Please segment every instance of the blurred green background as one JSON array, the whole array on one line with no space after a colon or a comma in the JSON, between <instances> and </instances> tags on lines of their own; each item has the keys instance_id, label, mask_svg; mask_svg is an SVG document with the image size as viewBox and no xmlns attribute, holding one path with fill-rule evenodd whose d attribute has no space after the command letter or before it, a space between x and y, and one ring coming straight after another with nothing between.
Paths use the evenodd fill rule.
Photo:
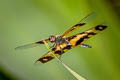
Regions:
<instances>
[{"instance_id":1,"label":"blurred green background","mask_svg":"<svg viewBox=\"0 0 120 80\"><path fill-rule=\"evenodd\" d=\"M98 14L98 17L91 22L91 23L80 29L74 32L73 34L78 33L96 25L105 22L111 23L110 24L106 30L88 40L85 44L90 44L93 48L90 49L86 48L75 48L65 53L62 57L62 61L70 67L75 71L84 77L89 80L120 80L120 29L119 25L120 21L120 1L118 0L0 0L0 80L76 80L62 65L58 63L55 59L45 64L41 64L35 65L34 64L37 59L48 51L44 44L37 47L29 49L16 51L14 49L15 47L20 45L27 44L38 41L47 37L52 34L61 34L63 33L73 25L77 23L79 21L84 17L90 13L95 12Z\"/></svg>"}]
</instances>

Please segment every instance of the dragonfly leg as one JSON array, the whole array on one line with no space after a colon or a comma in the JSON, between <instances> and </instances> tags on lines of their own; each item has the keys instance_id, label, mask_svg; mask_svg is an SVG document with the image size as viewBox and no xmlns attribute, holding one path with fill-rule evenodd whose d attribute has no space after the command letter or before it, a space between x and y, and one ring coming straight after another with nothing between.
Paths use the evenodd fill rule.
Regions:
<instances>
[{"instance_id":1,"label":"dragonfly leg","mask_svg":"<svg viewBox=\"0 0 120 80\"><path fill-rule=\"evenodd\" d=\"M91 48L93 48L91 46L86 44L82 44L81 46L80 44L80 47Z\"/></svg>"},{"instance_id":2,"label":"dragonfly leg","mask_svg":"<svg viewBox=\"0 0 120 80\"><path fill-rule=\"evenodd\" d=\"M61 55L57 58L61 60L62 55Z\"/></svg>"}]
</instances>

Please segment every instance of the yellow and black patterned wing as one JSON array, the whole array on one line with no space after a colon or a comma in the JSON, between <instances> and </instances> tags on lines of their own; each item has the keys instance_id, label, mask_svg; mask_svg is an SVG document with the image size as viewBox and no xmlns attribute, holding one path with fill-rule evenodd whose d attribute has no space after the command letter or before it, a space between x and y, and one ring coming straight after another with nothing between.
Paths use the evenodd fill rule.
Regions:
<instances>
[{"instance_id":1,"label":"yellow and black patterned wing","mask_svg":"<svg viewBox=\"0 0 120 80\"><path fill-rule=\"evenodd\" d=\"M44 44L43 40L33 43L20 46L16 47L15 50L20 50L30 48L38 46L41 44ZM45 39L46 42L49 42L49 39Z\"/></svg>"},{"instance_id":2,"label":"yellow and black patterned wing","mask_svg":"<svg viewBox=\"0 0 120 80\"><path fill-rule=\"evenodd\" d=\"M69 29L62 35L63 37L66 36L74 31L78 29L82 26L83 26L87 23L91 21L95 16L96 18L96 13L92 13L82 19L79 23L73 26Z\"/></svg>"},{"instance_id":3,"label":"yellow and black patterned wing","mask_svg":"<svg viewBox=\"0 0 120 80\"><path fill-rule=\"evenodd\" d=\"M85 42L87 40L93 36L107 28L107 25L97 25L97 26L90 29L84 32L74 35L70 37L69 36L69 41L73 48L74 47L79 46Z\"/></svg>"},{"instance_id":4,"label":"yellow and black patterned wing","mask_svg":"<svg viewBox=\"0 0 120 80\"><path fill-rule=\"evenodd\" d=\"M55 56L57 57L61 55L67 51L68 50L72 48L72 45L69 45L64 43L59 45L58 45L52 48L52 52L53 51ZM48 52L38 59L37 61L40 61L41 63L45 63L55 58L51 52L50 51Z\"/></svg>"},{"instance_id":5,"label":"yellow and black patterned wing","mask_svg":"<svg viewBox=\"0 0 120 80\"><path fill-rule=\"evenodd\" d=\"M53 59L54 57L54 56L50 51L48 52L38 59L37 61L40 61L41 63L45 63ZM57 45L53 47L52 50L54 53L56 57L62 54L63 52L61 50L62 46L61 49L59 44L59 46ZM66 44L65 43L65 45L66 45Z\"/></svg>"},{"instance_id":6,"label":"yellow and black patterned wing","mask_svg":"<svg viewBox=\"0 0 120 80\"><path fill-rule=\"evenodd\" d=\"M68 40L71 45L65 44L66 43L61 44L58 46L53 47L52 50L53 50L55 55L58 56L62 55L62 54L71 49L77 46L80 46L81 45L87 40L91 37L102 31L108 27L105 25L99 25L97 26L92 28L82 33L81 33L68 37ZM47 53L38 59L37 61L40 61L41 63L45 63L53 59L54 59L54 57L51 52L49 52Z\"/></svg>"}]
</instances>

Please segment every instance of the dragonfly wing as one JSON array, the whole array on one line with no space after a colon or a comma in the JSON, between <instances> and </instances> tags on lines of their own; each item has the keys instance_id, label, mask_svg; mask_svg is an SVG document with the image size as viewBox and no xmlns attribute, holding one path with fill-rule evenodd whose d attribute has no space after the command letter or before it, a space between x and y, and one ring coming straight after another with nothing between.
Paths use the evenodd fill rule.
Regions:
<instances>
[{"instance_id":1,"label":"dragonfly wing","mask_svg":"<svg viewBox=\"0 0 120 80\"><path fill-rule=\"evenodd\" d=\"M93 36L107 28L107 25L98 25L84 32L74 35L70 37L69 36L69 41L72 46L80 46L87 40Z\"/></svg>"},{"instance_id":2,"label":"dragonfly wing","mask_svg":"<svg viewBox=\"0 0 120 80\"><path fill-rule=\"evenodd\" d=\"M15 50L19 50L26 49L38 46L41 44L44 44L43 40L33 43L20 46L16 47ZM45 39L46 42L49 42L49 39Z\"/></svg>"},{"instance_id":3,"label":"dragonfly wing","mask_svg":"<svg viewBox=\"0 0 120 80\"><path fill-rule=\"evenodd\" d=\"M72 47L69 45L68 44L60 44L61 45L55 46L52 48L52 50L54 52L53 54L50 51L48 52L44 55L41 57L37 61L40 61L41 63L45 63L55 58L54 55L57 57L60 56L68 50L72 49ZM53 54L55 54L53 55ZM60 48L61 47L61 48Z\"/></svg>"},{"instance_id":4,"label":"dragonfly wing","mask_svg":"<svg viewBox=\"0 0 120 80\"><path fill-rule=\"evenodd\" d=\"M62 54L62 52L59 45L56 45L52 47L53 54L49 51L41 57L37 61L40 61L41 63L45 63L55 58L54 56L55 55L56 57ZM55 54L53 55L53 54Z\"/></svg>"},{"instance_id":5,"label":"dragonfly wing","mask_svg":"<svg viewBox=\"0 0 120 80\"><path fill-rule=\"evenodd\" d=\"M63 37L66 36L72 32L76 30L82 26L89 22L95 17L96 17L96 13L92 13L90 14L85 17L77 24L73 26L69 29L62 35Z\"/></svg>"},{"instance_id":6,"label":"dragonfly wing","mask_svg":"<svg viewBox=\"0 0 120 80\"><path fill-rule=\"evenodd\" d=\"M45 63L53 59L55 57L53 55L50 51L48 52L38 59L37 61L40 61L41 63Z\"/></svg>"},{"instance_id":7,"label":"dragonfly wing","mask_svg":"<svg viewBox=\"0 0 120 80\"><path fill-rule=\"evenodd\" d=\"M15 50L20 50L30 48L40 45L36 43L32 43L30 44L24 45L16 47Z\"/></svg>"},{"instance_id":8,"label":"dragonfly wing","mask_svg":"<svg viewBox=\"0 0 120 80\"><path fill-rule=\"evenodd\" d=\"M93 12L94 13L89 14L80 21L79 21L78 25L80 23L88 23L89 22L97 16L97 13Z\"/></svg>"}]
</instances>

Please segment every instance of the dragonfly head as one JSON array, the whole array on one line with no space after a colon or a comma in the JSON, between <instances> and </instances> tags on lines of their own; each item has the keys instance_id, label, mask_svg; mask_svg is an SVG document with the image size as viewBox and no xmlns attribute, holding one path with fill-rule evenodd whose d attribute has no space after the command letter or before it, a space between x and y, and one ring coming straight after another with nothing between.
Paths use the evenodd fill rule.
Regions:
<instances>
[{"instance_id":1,"label":"dragonfly head","mask_svg":"<svg viewBox=\"0 0 120 80\"><path fill-rule=\"evenodd\" d=\"M51 35L49 38L50 42L55 42L56 40L56 36L55 35Z\"/></svg>"}]
</instances>

